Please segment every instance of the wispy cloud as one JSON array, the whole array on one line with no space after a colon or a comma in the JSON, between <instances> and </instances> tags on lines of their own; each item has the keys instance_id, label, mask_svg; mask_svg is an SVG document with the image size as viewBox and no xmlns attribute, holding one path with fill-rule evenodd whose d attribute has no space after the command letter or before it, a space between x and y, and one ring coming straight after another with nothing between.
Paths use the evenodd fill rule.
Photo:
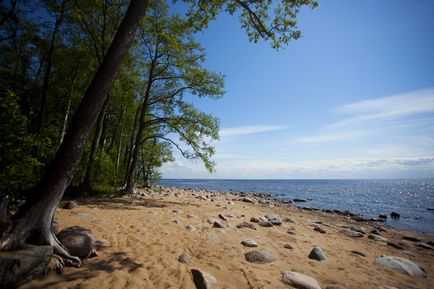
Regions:
<instances>
[{"instance_id":1,"label":"wispy cloud","mask_svg":"<svg viewBox=\"0 0 434 289\"><path fill-rule=\"evenodd\" d=\"M241 126L228 128L224 128L220 130L220 136L224 137L231 136L245 135L269 132L278 130L282 130L288 128L287 126L277 126L257 125L254 125L250 126Z\"/></svg>"},{"instance_id":2,"label":"wispy cloud","mask_svg":"<svg viewBox=\"0 0 434 289\"><path fill-rule=\"evenodd\" d=\"M434 88L419 90L393 96L379 98L357 102L338 107L335 111L341 114L349 114L352 116L328 125L329 128L346 125L349 125L361 122L376 120L391 120L406 117L417 114L434 112Z\"/></svg>"},{"instance_id":3,"label":"wispy cloud","mask_svg":"<svg viewBox=\"0 0 434 289\"><path fill-rule=\"evenodd\" d=\"M294 143L311 144L317 144L329 142L349 140L353 140L367 135L367 132L361 131L350 131L348 132L335 132L329 133L329 132L308 136L304 136L297 138L293 141Z\"/></svg>"}]
</instances>

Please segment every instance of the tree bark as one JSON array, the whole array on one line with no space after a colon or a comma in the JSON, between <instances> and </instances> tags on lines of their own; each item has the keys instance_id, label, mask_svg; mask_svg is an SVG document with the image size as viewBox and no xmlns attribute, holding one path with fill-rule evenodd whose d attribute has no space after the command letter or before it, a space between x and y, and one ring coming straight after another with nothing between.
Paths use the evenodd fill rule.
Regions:
<instances>
[{"instance_id":1,"label":"tree bark","mask_svg":"<svg viewBox=\"0 0 434 289\"><path fill-rule=\"evenodd\" d=\"M54 235L51 228L51 222L55 211L65 191L72 179L77 167L89 136L98 114L102 109L106 98L120 69L121 64L133 40L135 32L144 16L148 5L148 0L131 0L125 16L103 61L86 91L84 96L74 116L63 141L50 165L34 189L30 199L21 207L13 217L12 224L5 233L0 240L0 250L9 250L20 247L33 235L37 237L39 244L48 244L54 247L54 251L59 255L75 264L80 266L80 260L76 257L71 256Z\"/></svg>"}]
</instances>

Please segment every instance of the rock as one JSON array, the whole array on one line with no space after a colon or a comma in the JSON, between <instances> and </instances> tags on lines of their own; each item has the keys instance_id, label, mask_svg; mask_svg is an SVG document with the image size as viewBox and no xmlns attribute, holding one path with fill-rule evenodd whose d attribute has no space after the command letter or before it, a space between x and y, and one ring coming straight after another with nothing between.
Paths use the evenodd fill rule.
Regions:
<instances>
[{"instance_id":1,"label":"rock","mask_svg":"<svg viewBox=\"0 0 434 289\"><path fill-rule=\"evenodd\" d=\"M187 218L197 218L197 216L192 214L187 214Z\"/></svg>"},{"instance_id":2,"label":"rock","mask_svg":"<svg viewBox=\"0 0 434 289\"><path fill-rule=\"evenodd\" d=\"M391 242L387 242L387 245L396 249L402 250L406 249L405 248L398 244Z\"/></svg>"},{"instance_id":3,"label":"rock","mask_svg":"<svg viewBox=\"0 0 434 289\"><path fill-rule=\"evenodd\" d=\"M227 221L228 220L227 217L222 214L219 214L218 217L224 221Z\"/></svg>"},{"instance_id":4,"label":"rock","mask_svg":"<svg viewBox=\"0 0 434 289\"><path fill-rule=\"evenodd\" d=\"M331 285L327 285L326 289L345 289L347 288L342 285L338 284L333 284Z\"/></svg>"},{"instance_id":5,"label":"rock","mask_svg":"<svg viewBox=\"0 0 434 289\"><path fill-rule=\"evenodd\" d=\"M244 240L240 243L244 246L249 247L258 247L257 243L255 241L248 239Z\"/></svg>"},{"instance_id":6,"label":"rock","mask_svg":"<svg viewBox=\"0 0 434 289\"><path fill-rule=\"evenodd\" d=\"M278 226L282 225L282 220L278 217L273 218L269 219L269 222L273 225Z\"/></svg>"},{"instance_id":7,"label":"rock","mask_svg":"<svg viewBox=\"0 0 434 289\"><path fill-rule=\"evenodd\" d=\"M211 224L215 224L213 223L220 220L213 218L211 218L207 220L207 223Z\"/></svg>"},{"instance_id":8,"label":"rock","mask_svg":"<svg viewBox=\"0 0 434 289\"><path fill-rule=\"evenodd\" d=\"M185 264L189 264L191 261L190 257L186 254L181 254L178 258L178 262Z\"/></svg>"},{"instance_id":9,"label":"rock","mask_svg":"<svg viewBox=\"0 0 434 289\"><path fill-rule=\"evenodd\" d=\"M375 241L384 242L385 242L389 241L385 238L381 236L373 234L369 234L371 235L368 235L368 239L371 239Z\"/></svg>"},{"instance_id":10,"label":"rock","mask_svg":"<svg viewBox=\"0 0 434 289\"><path fill-rule=\"evenodd\" d=\"M372 234L381 236L381 233L376 229L374 229L369 232Z\"/></svg>"},{"instance_id":11,"label":"rock","mask_svg":"<svg viewBox=\"0 0 434 289\"><path fill-rule=\"evenodd\" d=\"M434 208L427 208L428 211L434 211Z\"/></svg>"},{"instance_id":12,"label":"rock","mask_svg":"<svg viewBox=\"0 0 434 289\"><path fill-rule=\"evenodd\" d=\"M287 217L285 217L285 219L284 217L282 221L286 223L289 222L290 223L294 223L294 222L291 218Z\"/></svg>"},{"instance_id":13,"label":"rock","mask_svg":"<svg viewBox=\"0 0 434 289\"><path fill-rule=\"evenodd\" d=\"M97 250L102 250L104 248L110 247L110 243L109 241L104 239L99 239L101 240L96 240L95 242L95 246Z\"/></svg>"},{"instance_id":14,"label":"rock","mask_svg":"<svg viewBox=\"0 0 434 289\"><path fill-rule=\"evenodd\" d=\"M259 219L255 217L251 217L250 220L250 222L258 223L261 221Z\"/></svg>"},{"instance_id":15,"label":"rock","mask_svg":"<svg viewBox=\"0 0 434 289\"><path fill-rule=\"evenodd\" d=\"M260 221L258 224L259 226L264 227L273 227L273 224L271 222L267 221Z\"/></svg>"},{"instance_id":16,"label":"rock","mask_svg":"<svg viewBox=\"0 0 434 289\"><path fill-rule=\"evenodd\" d=\"M392 219L399 219L400 218L400 214L396 212L391 212L390 216L391 216Z\"/></svg>"},{"instance_id":17,"label":"rock","mask_svg":"<svg viewBox=\"0 0 434 289\"><path fill-rule=\"evenodd\" d=\"M363 234L359 232L354 231L350 229L343 229L339 231L341 233L349 237L358 238L364 237L363 236Z\"/></svg>"},{"instance_id":18,"label":"rock","mask_svg":"<svg viewBox=\"0 0 434 289\"><path fill-rule=\"evenodd\" d=\"M287 272L284 272L282 278L282 282L295 288L300 289L321 289L320 285L319 284L315 279L311 277L297 272L291 271Z\"/></svg>"},{"instance_id":19,"label":"rock","mask_svg":"<svg viewBox=\"0 0 434 289\"><path fill-rule=\"evenodd\" d=\"M415 245L416 247L428 250L434 250L434 247L431 246L425 243L421 242L417 242Z\"/></svg>"},{"instance_id":20,"label":"rock","mask_svg":"<svg viewBox=\"0 0 434 289\"><path fill-rule=\"evenodd\" d=\"M374 263L378 265L390 268L411 276L415 276L423 278L427 278L427 274L425 270L415 263L407 259L399 257L393 256L384 256L376 259L375 259Z\"/></svg>"},{"instance_id":21,"label":"rock","mask_svg":"<svg viewBox=\"0 0 434 289\"><path fill-rule=\"evenodd\" d=\"M261 264L270 263L276 261L277 259L271 252L264 250L253 250L255 251L250 251L246 253L245 254L245 258L248 262Z\"/></svg>"},{"instance_id":22,"label":"rock","mask_svg":"<svg viewBox=\"0 0 434 289\"><path fill-rule=\"evenodd\" d=\"M198 269L191 269L191 272L193 277L193 281L197 289L210 289L214 288L214 287L217 282L216 278L204 271L202 271Z\"/></svg>"},{"instance_id":23,"label":"rock","mask_svg":"<svg viewBox=\"0 0 434 289\"><path fill-rule=\"evenodd\" d=\"M387 215L383 214L381 214L377 217L380 219L382 219L386 220L387 219Z\"/></svg>"},{"instance_id":24,"label":"rock","mask_svg":"<svg viewBox=\"0 0 434 289\"><path fill-rule=\"evenodd\" d=\"M434 242L433 241L429 241L426 243L430 246L434 247Z\"/></svg>"},{"instance_id":25,"label":"rock","mask_svg":"<svg viewBox=\"0 0 434 289\"><path fill-rule=\"evenodd\" d=\"M314 247L311 251L308 257L315 260L322 261L326 259L325 253L324 253L320 247Z\"/></svg>"},{"instance_id":26,"label":"rock","mask_svg":"<svg viewBox=\"0 0 434 289\"><path fill-rule=\"evenodd\" d=\"M289 228L287 231L287 233L291 235L295 235L296 233L295 234L295 229L293 228Z\"/></svg>"},{"instance_id":27,"label":"rock","mask_svg":"<svg viewBox=\"0 0 434 289\"><path fill-rule=\"evenodd\" d=\"M283 248L288 249L294 249L294 248L291 244L287 243L283 245Z\"/></svg>"},{"instance_id":28,"label":"rock","mask_svg":"<svg viewBox=\"0 0 434 289\"><path fill-rule=\"evenodd\" d=\"M218 221L216 221L213 223L213 227L216 228L225 228L225 225L224 225Z\"/></svg>"},{"instance_id":29,"label":"rock","mask_svg":"<svg viewBox=\"0 0 434 289\"><path fill-rule=\"evenodd\" d=\"M56 235L59 233L60 229L59 224L54 220L53 219L51 227L53 232L54 232L55 236Z\"/></svg>"},{"instance_id":30,"label":"rock","mask_svg":"<svg viewBox=\"0 0 434 289\"><path fill-rule=\"evenodd\" d=\"M258 202L254 199L246 197L245 197L241 199L241 201L249 203L257 204Z\"/></svg>"},{"instance_id":31,"label":"rock","mask_svg":"<svg viewBox=\"0 0 434 289\"><path fill-rule=\"evenodd\" d=\"M176 219L177 220L172 221L176 224L180 224L181 222L180 221Z\"/></svg>"},{"instance_id":32,"label":"rock","mask_svg":"<svg viewBox=\"0 0 434 289\"><path fill-rule=\"evenodd\" d=\"M197 230L196 227L190 224L185 227L188 231L192 232Z\"/></svg>"},{"instance_id":33,"label":"rock","mask_svg":"<svg viewBox=\"0 0 434 289\"><path fill-rule=\"evenodd\" d=\"M79 226L73 226L63 229L57 236L58 240L67 248L69 252L72 256L76 256L81 258L85 258L95 253L95 238L90 230L83 228Z\"/></svg>"},{"instance_id":34,"label":"rock","mask_svg":"<svg viewBox=\"0 0 434 289\"><path fill-rule=\"evenodd\" d=\"M409 241L414 242L421 242L421 240L417 238L410 236L404 236L400 239Z\"/></svg>"},{"instance_id":35,"label":"rock","mask_svg":"<svg viewBox=\"0 0 434 289\"><path fill-rule=\"evenodd\" d=\"M10 251L0 252L0 288L15 288L32 280L41 276L45 273L53 255L53 246L43 246L25 245L22 249Z\"/></svg>"},{"instance_id":36,"label":"rock","mask_svg":"<svg viewBox=\"0 0 434 289\"><path fill-rule=\"evenodd\" d=\"M240 229L243 228L247 228L251 229L256 230L255 226L252 224L247 222L243 222L239 224L236 227Z\"/></svg>"},{"instance_id":37,"label":"rock","mask_svg":"<svg viewBox=\"0 0 434 289\"><path fill-rule=\"evenodd\" d=\"M355 254L360 256L367 257L367 254L365 252L358 250L352 250L351 253Z\"/></svg>"},{"instance_id":38,"label":"rock","mask_svg":"<svg viewBox=\"0 0 434 289\"><path fill-rule=\"evenodd\" d=\"M322 227L318 226L316 226L315 228L314 226L314 231L320 232L322 234L326 234L326 232Z\"/></svg>"},{"instance_id":39,"label":"rock","mask_svg":"<svg viewBox=\"0 0 434 289\"><path fill-rule=\"evenodd\" d=\"M79 207L79 205L74 201L68 201L64 203L63 208L64 209L73 209Z\"/></svg>"},{"instance_id":40,"label":"rock","mask_svg":"<svg viewBox=\"0 0 434 289\"><path fill-rule=\"evenodd\" d=\"M366 234L366 232L365 228L361 227L351 227L350 229L353 231L358 232L364 234Z\"/></svg>"},{"instance_id":41,"label":"rock","mask_svg":"<svg viewBox=\"0 0 434 289\"><path fill-rule=\"evenodd\" d=\"M296 198L291 201L296 202L306 202L309 200L301 198L300 198Z\"/></svg>"}]
</instances>

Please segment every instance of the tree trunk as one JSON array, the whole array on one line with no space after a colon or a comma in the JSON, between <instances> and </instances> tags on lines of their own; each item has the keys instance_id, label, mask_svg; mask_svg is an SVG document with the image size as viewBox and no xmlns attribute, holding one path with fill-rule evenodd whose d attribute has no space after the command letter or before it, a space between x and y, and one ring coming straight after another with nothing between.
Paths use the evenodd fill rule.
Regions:
<instances>
[{"instance_id":1,"label":"tree trunk","mask_svg":"<svg viewBox=\"0 0 434 289\"><path fill-rule=\"evenodd\" d=\"M105 57L88 88L74 116L63 141L59 148L55 157L38 183L35 187L30 199L21 207L13 217L12 224L5 233L0 240L0 250L9 250L20 247L33 235L38 238L38 244L48 244L54 247L54 251L59 255L75 264L80 266L80 260L76 257L71 256L52 232L51 223L54 213L65 190L70 183L76 170L90 133L98 115L102 108L106 98L120 69L121 64L134 37L135 32L146 12L148 1L136 0L131 0L130 4L123 20Z\"/></svg>"}]
</instances>

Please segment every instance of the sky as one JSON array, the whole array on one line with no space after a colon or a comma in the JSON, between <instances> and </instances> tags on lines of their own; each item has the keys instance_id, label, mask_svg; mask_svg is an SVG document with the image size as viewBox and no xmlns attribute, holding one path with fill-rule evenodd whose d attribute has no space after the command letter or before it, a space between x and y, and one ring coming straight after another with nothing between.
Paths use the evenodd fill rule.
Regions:
<instances>
[{"instance_id":1,"label":"sky","mask_svg":"<svg viewBox=\"0 0 434 289\"><path fill-rule=\"evenodd\" d=\"M163 165L162 170L163 178L250 179L335 179L358 178L434 178L434 0L320 0L318 9L302 9L298 21L303 37L276 51L264 42L250 43L236 17L222 14L204 31L197 35L197 39L206 49L207 59L204 67L225 74L225 96L219 100L196 99L192 102L203 111L217 116L220 120L220 140L213 143L217 151L213 158L216 163L216 171L210 175L200 162L184 159L175 151L176 161Z\"/></svg>"}]
</instances>

